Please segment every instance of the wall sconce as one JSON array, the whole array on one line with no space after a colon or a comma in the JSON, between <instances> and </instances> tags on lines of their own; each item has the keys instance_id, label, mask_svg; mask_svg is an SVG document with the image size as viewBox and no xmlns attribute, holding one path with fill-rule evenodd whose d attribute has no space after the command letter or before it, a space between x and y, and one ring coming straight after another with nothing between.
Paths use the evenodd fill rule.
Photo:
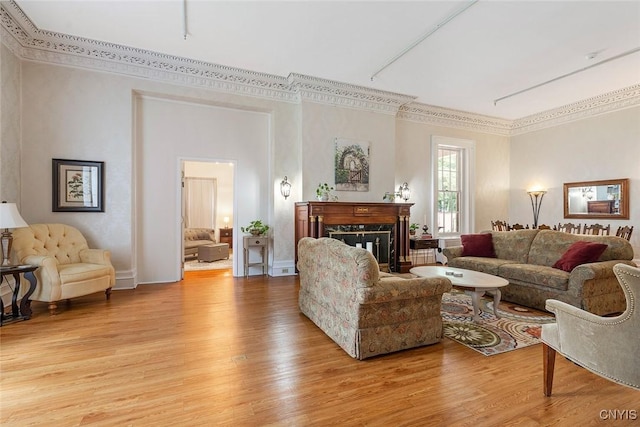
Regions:
<instances>
[{"instance_id":1,"label":"wall sconce","mask_svg":"<svg viewBox=\"0 0 640 427\"><path fill-rule=\"evenodd\" d=\"M28 225L21 216L17 209L16 204L3 201L0 205L0 229L4 229L0 237L3 259L2 266L10 266L10 257L13 238L12 233L8 230L11 228L21 228L28 227Z\"/></svg>"},{"instance_id":2,"label":"wall sconce","mask_svg":"<svg viewBox=\"0 0 640 427\"><path fill-rule=\"evenodd\" d=\"M291 184L288 181L288 179L286 175L283 180L280 184L280 190L282 195L285 199L286 200L290 195L291 188Z\"/></svg>"},{"instance_id":3,"label":"wall sconce","mask_svg":"<svg viewBox=\"0 0 640 427\"><path fill-rule=\"evenodd\" d=\"M533 229L538 229L538 220L540 208L543 197L547 190L531 189L527 191L530 197L533 213Z\"/></svg>"},{"instance_id":4,"label":"wall sconce","mask_svg":"<svg viewBox=\"0 0 640 427\"><path fill-rule=\"evenodd\" d=\"M409 200L411 193L411 192L406 181L399 187L398 193L400 196L405 202Z\"/></svg>"}]
</instances>

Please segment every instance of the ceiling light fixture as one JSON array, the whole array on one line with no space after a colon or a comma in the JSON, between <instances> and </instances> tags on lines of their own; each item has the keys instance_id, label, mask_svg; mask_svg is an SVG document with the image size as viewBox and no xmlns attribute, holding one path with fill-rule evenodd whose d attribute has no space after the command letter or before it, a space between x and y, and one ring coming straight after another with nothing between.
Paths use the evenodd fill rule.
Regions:
<instances>
[{"instance_id":1,"label":"ceiling light fixture","mask_svg":"<svg viewBox=\"0 0 640 427\"><path fill-rule=\"evenodd\" d=\"M435 26L424 34L402 51L391 59L375 72L371 77L371 81L374 81L374 79L378 74L391 65L434 33L456 17L478 2L480 0L473 0L468 3L464 5Z\"/></svg>"},{"instance_id":2,"label":"ceiling light fixture","mask_svg":"<svg viewBox=\"0 0 640 427\"><path fill-rule=\"evenodd\" d=\"M183 0L183 36L185 41L187 38L188 33L187 26L187 0Z\"/></svg>"},{"instance_id":3,"label":"ceiling light fixture","mask_svg":"<svg viewBox=\"0 0 640 427\"><path fill-rule=\"evenodd\" d=\"M519 91L513 93L494 100L494 107L498 102L506 99L523 93L540 87L559 80L576 74L587 70L606 63L610 62L640 51L640 46L612 57L574 71L549 80ZM593 58L595 58L595 54L587 54L587 59L593 59L589 56L594 55Z\"/></svg>"}]
</instances>

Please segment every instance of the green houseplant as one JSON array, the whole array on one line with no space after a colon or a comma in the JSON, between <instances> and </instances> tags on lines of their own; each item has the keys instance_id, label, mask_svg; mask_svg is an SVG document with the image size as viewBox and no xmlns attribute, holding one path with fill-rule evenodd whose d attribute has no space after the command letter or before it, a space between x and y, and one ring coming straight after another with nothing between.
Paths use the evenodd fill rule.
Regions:
<instances>
[{"instance_id":1,"label":"green houseplant","mask_svg":"<svg viewBox=\"0 0 640 427\"><path fill-rule=\"evenodd\" d=\"M316 195L318 200L320 201L337 200L337 196L332 196L330 191L334 190L334 186L329 186L328 183L324 182L326 183L320 183L316 189Z\"/></svg>"},{"instance_id":2,"label":"green houseplant","mask_svg":"<svg viewBox=\"0 0 640 427\"><path fill-rule=\"evenodd\" d=\"M410 235L415 235L417 230L419 229L420 225L416 223L411 223L409 227L409 231Z\"/></svg>"},{"instance_id":3,"label":"green houseplant","mask_svg":"<svg viewBox=\"0 0 640 427\"><path fill-rule=\"evenodd\" d=\"M269 225L265 224L260 220L255 220L250 222L248 226L240 228L243 233L249 233L255 236L260 236L265 234L269 229Z\"/></svg>"}]
</instances>

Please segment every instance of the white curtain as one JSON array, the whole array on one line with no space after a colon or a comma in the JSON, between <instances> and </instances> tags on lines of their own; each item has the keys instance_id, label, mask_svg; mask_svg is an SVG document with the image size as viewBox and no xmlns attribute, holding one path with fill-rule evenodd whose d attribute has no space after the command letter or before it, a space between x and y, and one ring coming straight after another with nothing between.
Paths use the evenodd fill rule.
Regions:
<instances>
[{"instance_id":1,"label":"white curtain","mask_svg":"<svg viewBox=\"0 0 640 427\"><path fill-rule=\"evenodd\" d=\"M216 220L217 188L217 182L216 178L203 178L187 177L185 180L185 186L184 190L185 198L185 228L215 228Z\"/></svg>"}]
</instances>

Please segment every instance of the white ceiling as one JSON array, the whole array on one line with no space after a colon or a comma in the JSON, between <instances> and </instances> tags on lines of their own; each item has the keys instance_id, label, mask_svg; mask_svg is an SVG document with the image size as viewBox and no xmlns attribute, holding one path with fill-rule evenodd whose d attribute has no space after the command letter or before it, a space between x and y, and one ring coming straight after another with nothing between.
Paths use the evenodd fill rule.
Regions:
<instances>
[{"instance_id":1,"label":"white ceiling","mask_svg":"<svg viewBox=\"0 0 640 427\"><path fill-rule=\"evenodd\" d=\"M640 83L640 51L493 104L494 100L575 71L640 47L640 1L499 1L481 0L440 28L371 80L372 76L390 60L470 2L466 1L222 1L186 0L188 37L183 39L183 0L78 1L40 0L15 0L39 29L46 30L286 77L291 72L415 96L416 102L509 119L520 118ZM587 53L598 53L594 59L587 59Z\"/></svg>"}]
</instances>

